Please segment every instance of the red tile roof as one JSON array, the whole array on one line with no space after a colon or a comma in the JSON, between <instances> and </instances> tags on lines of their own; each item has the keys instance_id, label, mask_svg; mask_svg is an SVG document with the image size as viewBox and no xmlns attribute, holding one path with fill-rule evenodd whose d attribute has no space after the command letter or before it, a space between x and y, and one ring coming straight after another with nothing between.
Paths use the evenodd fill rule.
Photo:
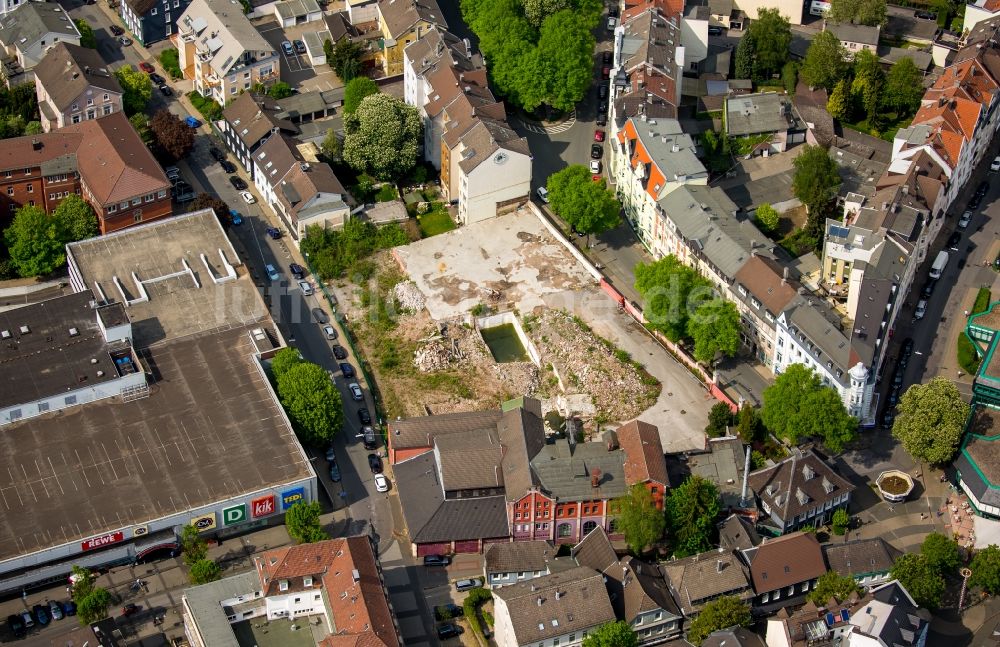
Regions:
<instances>
[{"instance_id":1,"label":"red tile roof","mask_svg":"<svg viewBox=\"0 0 1000 647\"><path fill-rule=\"evenodd\" d=\"M750 570L755 591L758 595L817 578L825 573L826 569L821 548L814 534L800 531L766 541L757 547L751 557Z\"/></svg>"},{"instance_id":2,"label":"red tile roof","mask_svg":"<svg viewBox=\"0 0 1000 647\"><path fill-rule=\"evenodd\" d=\"M678 16L682 13L684 5L683 0L645 0L638 2L626 2L625 10L622 14L622 20L627 22L630 19L641 14L650 9L658 9L665 17Z\"/></svg>"},{"instance_id":3,"label":"red tile roof","mask_svg":"<svg viewBox=\"0 0 1000 647\"><path fill-rule=\"evenodd\" d=\"M668 478L663 449L657 427L648 423L634 420L618 428L616 434L620 445L625 454L624 472L628 485L649 481L653 481L667 487Z\"/></svg>"}]
</instances>

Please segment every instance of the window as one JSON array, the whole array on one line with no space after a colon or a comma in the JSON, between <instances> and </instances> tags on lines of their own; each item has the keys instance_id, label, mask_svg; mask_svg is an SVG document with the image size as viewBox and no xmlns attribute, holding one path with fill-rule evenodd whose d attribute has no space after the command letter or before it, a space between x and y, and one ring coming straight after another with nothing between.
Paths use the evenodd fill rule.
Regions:
<instances>
[{"instance_id":1,"label":"window","mask_svg":"<svg viewBox=\"0 0 1000 647\"><path fill-rule=\"evenodd\" d=\"M10 186L8 186L7 189L7 195L12 196L14 195L14 187Z\"/></svg>"},{"instance_id":2,"label":"window","mask_svg":"<svg viewBox=\"0 0 1000 647\"><path fill-rule=\"evenodd\" d=\"M132 200L132 205L135 206L141 204L141 197L137 197Z\"/></svg>"},{"instance_id":3,"label":"window","mask_svg":"<svg viewBox=\"0 0 1000 647\"><path fill-rule=\"evenodd\" d=\"M81 120L81 116L77 114L72 116L71 121L74 124L79 124Z\"/></svg>"},{"instance_id":4,"label":"window","mask_svg":"<svg viewBox=\"0 0 1000 647\"><path fill-rule=\"evenodd\" d=\"M106 93L103 96L103 100L105 101L109 101L110 99L110 94Z\"/></svg>"},{"instance_id":5,"label":"window","mask_svg":"<svg viewBox=\"0 0 1000 647\"><path fill-rule=\"evenodd\" d=\"M78 111L79 109L79 105L76 103L75 103L71 105L71 110L74 111Z\"/></svg>"},{"instance_id":6,"label":"window","mask_svg":"<svg viewBox=\"0 0 1000 647\"><path fill-rule=\"evenodd\" d=\"M65 405L71 405L76 404L77 400L77 396L75 395L65 396L64 401Z\"/></svg>"},{"instance_id":7,"label":"window","mask_svg":"<svg viewBox=\"0 0 1000 647\"><path fill-rule=\"evenodd\" d=\"M562 523L564 524L559 524L557 528L559 537L567 537L571 536L572 529L571 524L567 523Z\"/></svg>"},{"instance_id":8,"label":"window","mask_svg":"<svg viewBox=\"0 0 1000 647\"><path fill-rule=\"evenodd\" d=\"M8 170L6 171L5 172L5 177L8 178L12 177L12 171Z\"/></svg>"},{"instance_id":9,"label":"window","mask_svg":"<svg viewBox=\"0 0 1000 647\"><path fill-rule=\"evenodd\" d=\"M28 184L27 187L27 192L29 193L33 193L33 184Z\"/></svg>"},{"instance_id":10,"label":"window","mask_svg":"<svg viewBox=\"0 0 1000 647\"><path fill-rule=\"evenodd\" d=\"M230 94L236 94L237 92L237 88L235 87L231 87L230 90Z\"/></svg>"},{"instance_id":11,"label":"window","mask_svg":"<svg viewBox=\"0 0 1000 647\"><path fill-rule=\"evenodd\" d=\"M288 588L289 584L287 580L283 580L279 581L279 590L282 591L286 591Z\"/></svg>"},{"instance_id":12,"label":"window","mask_svg":"<svg viewBox=\"0 0 1000 647\"><path fill-rule=\"evenodd\" d=\"M95 111L91 109L87 111L87 119L92 121L95 117Z\"/></svg>"},{"instance_id":13,"label":"window","mask_svg":"<svg viewBox=\"0 0 1000 647\"><path fill-rule=\"evenodd\" d=\"M251 78L251 73L252 72L248 71L244 73L244 79L248 79Z\"/></svg>"},{"instance_id":14,"label":"window","mask_svg":"<svg viewBox=\"0 0 1000 647\"><path fill-rule=\"evenodd\" d=\"M166 193L167 193L165 189L161 190L159 190L157 194L157 198L162 198L166 197Z\"/></svg>"},{"instance_id":15,"label":"window","mask_svg":"<svg viewBox=\"0 0 1000 647\"><path fill-rule=\"evenodd\" d=\"M299 603L301 602L301 598L297 597L294 598L294 603Z\"/></svg>"},{"instance_id":16,"label":"window","mask_svg":"<svg viewBox=\"0 0 1000 647\"><path fill-rule=\"evenodd\" d=\"M94 104L94 102L93 98L88 98L87 101L87 105L89 106L93 106Z\"/></svg>"},{"instance_id":17,"label":"window","mask_svg":"<svg viewBox=\"0 0 1000 647\"><path fill-rule=\"evenodd\" d=\"M21 418L22 414L21 409L12 409L10 412L9 416L11 421L16 420Z\"/></svg>"},{"instance_id":18,"label":"window","mask_svg":"<svg viewBox=\"0 0 1000 647\"><path fill-rule=\"evenodd\" d=\"M142 221L142 213L141 209L139 210L135 210L133 213L133 219L134 223L138 223Z\"/></svg>"},{"instance_id":19,"label":"window","mask_svg":"<svg viewBox=\"0 0 1000 647\"><path fill-rule=\"evenodd\" d=\"M109 206L107 210L109 214L115 213L118 210L117 205L113 204Z\"/></svg>"},{"instance_id":20,"label":"window","mask_svg":"<svg viewBox=\"0 0 1000 647\"><path fill-rule=\"evenodd\" d=\"M148 203L152 202L154 199L154 193L153 195L152 193L145 196L144 199L145 202Z\"/></svg>"},{"instance_id":21,"label":"window","mask_svg":"<svg viewBox=\"0 0 1000 647\"><path fill-rule=\"evenodd\" d=\"M24 170L24 174L27 175L31 175L32 171L31 168L25 168Z\"/></svg>"},{"instance_id":22,"label":"window","mask_svg":"<svg viewBox=\"0 0 1000 647\"><path fill-rule=\"evenodd\" d=\"M49 403L47 402L39 402L38 405L38 411L40 412L44 412L49 410Z\"/></svg>"},{"instance_id":23,"label":"window","mask_svg":"<svg viewBox=\"0 0 1000 647\"><path fill-rule=\"evenodd\" d=\"M593 521L588 521L583 524L582 530L584 535L588 534L596 528L597 524Z\"/></svg>"}]
</instances>

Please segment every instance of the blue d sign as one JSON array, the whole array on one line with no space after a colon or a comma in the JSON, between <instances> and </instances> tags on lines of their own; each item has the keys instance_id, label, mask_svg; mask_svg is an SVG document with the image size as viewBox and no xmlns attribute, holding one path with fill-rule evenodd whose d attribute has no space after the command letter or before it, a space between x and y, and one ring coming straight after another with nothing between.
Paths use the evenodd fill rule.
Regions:
<instances>
[{"instance_id":1,"label":"blue d sign","mask_svg":"<svg viewBox=\"0 0 1000 647\"><path fill-rule=\"evenodd\" d=\"M282 509L286 510L296 503L305 501L305 492L303 487L299 487L281 493L282 503Z\"/></svg>"}]
</instances>

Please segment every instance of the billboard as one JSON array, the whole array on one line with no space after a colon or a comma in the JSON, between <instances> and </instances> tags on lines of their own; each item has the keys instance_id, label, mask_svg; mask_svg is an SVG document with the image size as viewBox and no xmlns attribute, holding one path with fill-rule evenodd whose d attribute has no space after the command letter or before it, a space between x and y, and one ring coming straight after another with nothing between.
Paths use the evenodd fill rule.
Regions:
<instances>
[{"instance_id":1,"label":"billboard","mask_svg":"<svg viewBox=\"0 0 1000 647\"><path fill-rule=\"evenodd\" d=\"M216 514L213 511L190 519L190 524L196 528L200 532L205 532L217 528Z\"/></svg>"},{"instance_id":2,"label":"billboard","mask_svg":"<svg viewBox=\"0 0 1000 647\"><path fill-rule=\"evenodd\" d=\"M285 491L281 493L282 503L282 510L287 510L295 504L301 502L306 503L305 494L305 490L302 486Z\"/></svg>"},{"instance_id":3,"label":"billboard","mask_svg":"<svg viewBox=\"0 0 1000 647\"><path fill-rule=\"evenodd\" d=\"M224 526L230 526L245 522L248 518L246 504L241 504L234 506L222 509L222 522Z\"/></svg>"},{"instance_id":4,"label":"billboard","mask_svg":"<svg viewBox=\"0 0 1000 647\"><path fill-rule=\"evenodd\" d=\"M270 493L269 495L252 500L250 504L251 512L252 517L256 519L276 513L276 496Z\"/></svg>"},{"instance_id":5,"label":"billboard","mask_svg":"<svg viewBox=\"0 0 1000 647\"><path fill-rule=\"evenodd\" d=\"M88 539L81 543L81 550L88 551L94 550L118 543L124 540L124 531L116 531Z\"/></svg>"}]
</instances>

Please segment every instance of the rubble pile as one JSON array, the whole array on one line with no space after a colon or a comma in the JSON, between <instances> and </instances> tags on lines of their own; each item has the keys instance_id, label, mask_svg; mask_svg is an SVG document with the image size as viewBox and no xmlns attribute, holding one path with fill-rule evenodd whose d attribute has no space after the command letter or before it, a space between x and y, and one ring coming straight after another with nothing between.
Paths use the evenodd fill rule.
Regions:
<instances>
[{"instance_id":1,"label":"rubble pile","mask_svg":"<svg viewBox=\"0 0 1000 647\"><path fill-rule=\"evenodd\" d=\"M413 281L408 280L397 283L392 290L401 310L409 312L417 312L423 309L425 304L425 299L422 293Z\"/></svg>"}]
</instances>

